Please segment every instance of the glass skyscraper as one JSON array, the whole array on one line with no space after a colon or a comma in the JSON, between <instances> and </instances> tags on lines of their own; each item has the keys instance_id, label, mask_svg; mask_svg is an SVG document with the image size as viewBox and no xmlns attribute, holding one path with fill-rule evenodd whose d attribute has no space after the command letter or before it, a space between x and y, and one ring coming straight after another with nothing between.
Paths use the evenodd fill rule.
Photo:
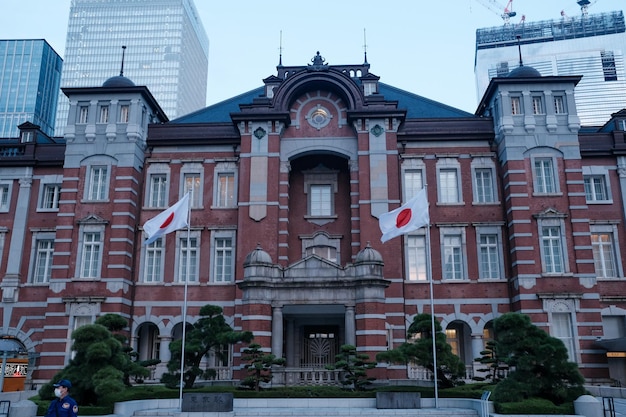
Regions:
<instances>
[{"instance_id":1,"label":"glass skyscraper","mask_svg":"<svg viewBox=\"0 0 626 417\"><path fill-rule=\"evenodd\" d=\"M122 58L122 46L126 46L123 73L136 84L147 86L170 119L187 114L206 106L206 93L208 69L208 55L209 41L192 0L72 0L69 17L61 87L99 87L109 78L120 74ZM56 135L63 135L70 103L62 93L59 100Z\"/></svg>"},{"instance_id":2,"label":"glass skyscraper","mask_svg":"<svg viewBox=\"0 0 626 417\"><path fill-rule=\"evenodd\" d=\"M576 105L582 126L603 125L615 113L626 107L626 28L623 11L616 11L607 13L585 14L578 17L508 25L490 28L478 29L476 33L476 46L475 73L478 97L481 98L492 77L503 77L519 65L519 56L518 41L524 66L534 67L543 76L558 76L579 75L583 76L575 90Z\"/></svg>"},{"instance_id":3,"label":"glass skyscraper","mask_svg":"<svg viewBox=\"0 0 626 417\"><path fill-rule=\"evenodd\" d=\"M32 39L28 40L0 40L0 137L5 138L17 137L19 133L17 126L26 121L39 125L42 131L50 136L54 134L57 104L63 61L50 45L44 39Z\"/></svg>"}]
</instances>

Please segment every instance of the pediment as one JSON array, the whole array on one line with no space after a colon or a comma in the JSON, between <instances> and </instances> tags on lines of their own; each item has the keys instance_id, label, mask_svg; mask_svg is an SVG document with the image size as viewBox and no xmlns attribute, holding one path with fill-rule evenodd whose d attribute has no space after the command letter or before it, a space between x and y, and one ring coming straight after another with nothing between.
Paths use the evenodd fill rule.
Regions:
<instances>
[{"instance_id":1,"label":"pediment","mask_svg":"<svg viewBox=\"0 0 626 417\"><path fill-rule=\"evenodd\" d=\"M85 217L81 219L78 220L78 224L100 224L98 225L104 224L108 224L108 220L106 220L103 218L94 214L90 214Z\"/></svg>"}]
</instances>

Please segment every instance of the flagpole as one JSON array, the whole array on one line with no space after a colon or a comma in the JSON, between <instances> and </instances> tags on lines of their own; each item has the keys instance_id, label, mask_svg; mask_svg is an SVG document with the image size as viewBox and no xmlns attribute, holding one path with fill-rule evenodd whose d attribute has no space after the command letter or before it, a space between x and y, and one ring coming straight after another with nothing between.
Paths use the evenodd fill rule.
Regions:
<instances>
[{"instance_id":1,"label":"flagpole","mask_svg":"<svg viewBox=\"0 0 626 417\"><path fill-rule=\"evenodd\" d=\"M181 358L180 372L179 403L180 410L182 413L183 392L184 376L186 333L187 300L189 275L190 271L190 222L191 207L193 200L193 186L188 193L190 193L189 200L187 218L187 232L186 249L187 253L186 258L184 288L184 298L182 316L182 322L183 326L182 331Z\"/></svg>"},{"instance_id":2,"label":"flagpole","mask_svg":"<svg viewBox=\"0 0 626 417\"><path fill-rule=\"evenodd\" d=\"M430 296L431 318L432 345L433 361L433 371L435 404L435 408L438 408L438 383L437 366L436 343L435 324L434 301L433 279L432 270L432 260L430 236L430 219L428 224L426 226L426 247L428 251L429 257L428 268L429 266L429 282ZM423 187L427 190L427 184Z\"/></svg>"}]
</instances>

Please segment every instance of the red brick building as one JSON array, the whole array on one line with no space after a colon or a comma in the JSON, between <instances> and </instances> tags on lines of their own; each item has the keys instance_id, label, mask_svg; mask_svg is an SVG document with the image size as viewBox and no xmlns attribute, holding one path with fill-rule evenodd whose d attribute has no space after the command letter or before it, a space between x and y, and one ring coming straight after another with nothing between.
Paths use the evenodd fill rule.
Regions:
<instances>
[{"instance_id":1,"label":"red brick building","mask_svg":"<svg viewBox=\"0 0 626 417\"><path fill-rule=\"evenodd\" d=\"M20 342L29 362L27 381L37 384L49 380L71 357L70 337L73 329L111 311L129 318L131 342L141 359L162 359L153 376L158 379L169 359L169 341L181 337L185 291L187 286L187 321L194 322L202 305L220 305L233 328L253 331L257 343L288 362L277 383L322 383L333 378L325 368L342 344L352 344L371 357L403 342L414 314L430 312L431 278L435 311L454 350L466 364L468 379L476 373L475 359L492 333L492 320L509 310L528 314L538 326L562 340L589 383L626 382L624 359L612 357L625 350L624 222L626 183L626 112L619 112L603 127L580 127L573 94L580 77L542 77L528 66L493 80L474 115L384 84L368 65L328 65L318 53L308 66L282 66L257 89L169 122L148 90L123 77L113 77L101 87L64 89L72 105L64 138L47 138L34 125L22 124L20 139L3 139L0 147L0 286L2 293L2 335ZM430 225L382 244L378 216L399 206L425 186L428 194ZM190 226L144 246L143 224L191 190L192 196ZM218 379L240 379L240 346L233 347L226 362L208 356L205 366L216 370ZM416 368L380 363L373 373L379 379L429 379Z\"/></svg>"}]
</instances>

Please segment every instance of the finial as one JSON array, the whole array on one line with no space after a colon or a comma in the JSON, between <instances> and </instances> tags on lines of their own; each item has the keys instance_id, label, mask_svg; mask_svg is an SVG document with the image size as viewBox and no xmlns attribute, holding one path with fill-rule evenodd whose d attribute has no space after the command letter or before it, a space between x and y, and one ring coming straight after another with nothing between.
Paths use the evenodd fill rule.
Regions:
<instances>
[{"instance_id":1,"label":"finial","mask_svg":"<svg viewBox=\"0 0 626 417\"><path fill-rule=\"evenodd\" d=\"M282 66L282 49L283 51L282 42L282 29L280 32L279 50L279 62L278 66Z\"/></svg>"},{"instance_id":2,"label":"finial","mask_svg":"<svg viewBox=\"0 0 626 417\"><path fill-rule=\"evenodd\" d=\"M519 35L516 36L518 44L519 62L519 66L522 67L523 65L523 63L521 51L521 36Z\"/></svg>"},{"instance_id":3,"label":"finial","mask_svg":"<svg viewBox=\"0 0 626 417\"><path fill-rule=\"evenodd\" d=\"M366 34L366 30L364 27L363 31L364 43L363 47L364 49L364 64L368 64L367 57L367 49Z\"/></svg>"},{"instance_id":4,"label":"finial","mask_svg":"<svg viewBox=\"0 0 626 417\"><path fill-rule=\"evenodd\" d=\"M123 51L122 56L121 68L120 72L120 76L123 76L124 66L125 51L126 47L124 44L122 47Z\"/></svg>"}]
</instances>

